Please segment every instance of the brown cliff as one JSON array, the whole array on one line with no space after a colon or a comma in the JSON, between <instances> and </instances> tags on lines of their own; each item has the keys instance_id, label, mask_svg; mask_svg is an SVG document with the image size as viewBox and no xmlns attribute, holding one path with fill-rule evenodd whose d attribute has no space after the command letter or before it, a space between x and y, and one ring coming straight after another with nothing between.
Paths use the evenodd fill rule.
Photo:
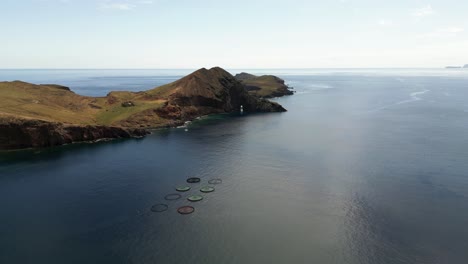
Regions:
<instances>
[{"instance_id":1,"label":"brown cliff","mask_svg":"<svg viewBox=\"0 0 468 264\"><path fill-rule=\"evenodd\" d=\"M92 126L68 125L61 123L57 123L38 120L30 120L7 117L0 119L0 149L15 149L26 148L49 147L79 142L89 142L106 139L141 137L148 134L147 130L139 129L127 129L119 127L97 126Z\"/></svg>"}]
</instances>

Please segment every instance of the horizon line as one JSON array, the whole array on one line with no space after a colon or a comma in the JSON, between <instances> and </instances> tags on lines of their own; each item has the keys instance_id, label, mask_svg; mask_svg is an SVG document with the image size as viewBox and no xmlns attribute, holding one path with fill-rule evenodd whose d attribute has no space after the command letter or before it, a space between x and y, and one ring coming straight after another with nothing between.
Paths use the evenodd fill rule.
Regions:
<instances>
[{"instance_id":1,"label":"horizon line","mask_svg":"<svg viewBox=\"0 0 468 264\"><path fill-rule=\"evenodd\" d=\"M318 67L296 68L276 68L278 67L268 68L269 67L261 68L257 67L251 68L250 67L240 68L236 67L236 68L221 67L221 68L225 69L234 70L246 70L244 69L253 70L310 70L333 69L447 69L451 70L456 69L464 69L462 65L458 68L446 68L449 66L444 66L442 67ZM0 70L195 70L204 68L208 67L202 67L198 68L0 68ZM219 67L221 66L212 66L215 67Z\"/></svg>"}]
</instances>

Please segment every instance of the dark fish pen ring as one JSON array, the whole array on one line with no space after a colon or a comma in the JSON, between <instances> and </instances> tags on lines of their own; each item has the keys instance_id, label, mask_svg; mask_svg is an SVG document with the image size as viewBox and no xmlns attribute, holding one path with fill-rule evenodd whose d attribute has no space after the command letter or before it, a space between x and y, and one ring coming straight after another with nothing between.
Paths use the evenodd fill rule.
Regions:
<instances>
[{"instance_id":1,"label":"dark fish pen ring","mask_svg":"<svg viewBox=\"0 0 468 264\"><path fill-rule=\"evenodd\" d=\"M193 213L195 209L193 208L195 207L189 206L181 206L183 207L179 207L177 211L179 211L177 212L184 215Z\"/></svg>"},{"instance_id":2,"label":"dark fish pen ring","mask_svg":"<svg viewBox=\"0 0 468 264\"><path fill-rule=\"evenodd\" d=\"M167 210L168 210L168 205L164 204L156 204L152 206L151 209L152 212L163 212Z\"/></svg>"},{"instance_id":3,"label":"dark fish pen ring","mask_svg":"<svg viewBox=\"0 0 468 264\"><path fill-rule=\"evenodd\" d=\"M196 177L191 177L193 178L188 178L187 181L189 183L198 183L202 180L200 178Z\"/></svg>"}]
</instances>

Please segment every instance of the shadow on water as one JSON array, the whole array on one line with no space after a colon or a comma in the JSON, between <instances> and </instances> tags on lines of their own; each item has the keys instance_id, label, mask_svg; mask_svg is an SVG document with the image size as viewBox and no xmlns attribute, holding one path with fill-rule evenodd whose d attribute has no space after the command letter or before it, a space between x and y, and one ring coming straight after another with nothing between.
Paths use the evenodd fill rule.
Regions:
<instances>
[{"instance_id":1,"label":"shadow on water","mask_svg":"<svg viewBox=\"0 0 468 264\"><path fill-rule=\"evenodd\" d=\"M234 121L233 119L245 117L249 115L231 114L216 114L202 117L191 122L187 127L173 128L164 128L151 130L151 134L143 138L105 140L97 142L83 142L47 148L36 148L20 150L4 151L0 151L0 165L10 165L20 163L31 163L45 161L50 161L59 160L71 155L92 155L99 154L100 150L105 152L108 149L129 149L126 147L137 148L137 145L146 144L153 141L154 137L159 137L159 140L166 139L181 133L186 133L185 129L190 130L199 130L205 127L220 125L224 122ZM186 137L190 139L194 137Z\"/></svg>"}]
</instances>

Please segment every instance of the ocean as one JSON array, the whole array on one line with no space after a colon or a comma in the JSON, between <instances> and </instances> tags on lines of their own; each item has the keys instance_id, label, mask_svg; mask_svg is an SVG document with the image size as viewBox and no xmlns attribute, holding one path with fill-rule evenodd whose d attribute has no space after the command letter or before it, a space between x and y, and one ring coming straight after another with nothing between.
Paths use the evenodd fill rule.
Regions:
<instances>
[{"instance_id":1,"label":"ocean","mask_svg":"<svg viewBox=\"0 0 468 264\"><path fill-rule=\"evenodd\" d=\"M295 95L274 99L289 111L284 113L215 115L196 120L186 127L156 130L145 138L68 145L54 148L6 152L0 153L0 263L113 263L233 263L332 263L363 264L408 263L465 263L468 259L468 69L255 69L251 70L228 70L233 74L245 71L256 74L276 74L296 90ZM79 95L102 96L113 90L142 91L176 80L193 70L0 70L0 81L21 80L36 83L56 83L68 86ZM187 196L200 193L198 188L208 185L209 179L221 179L214 192L203 194L203 201L189 203ZM176 192L175 187L186 185L193 187L178 200L166 201L165 196ZM177 214L177 207L190 204L196 210L190 215ZM168 211L151 212L154 204L167 204ZM186 184L187 177L200 177L201 183Z\"/></svg>"}]
</instances>

